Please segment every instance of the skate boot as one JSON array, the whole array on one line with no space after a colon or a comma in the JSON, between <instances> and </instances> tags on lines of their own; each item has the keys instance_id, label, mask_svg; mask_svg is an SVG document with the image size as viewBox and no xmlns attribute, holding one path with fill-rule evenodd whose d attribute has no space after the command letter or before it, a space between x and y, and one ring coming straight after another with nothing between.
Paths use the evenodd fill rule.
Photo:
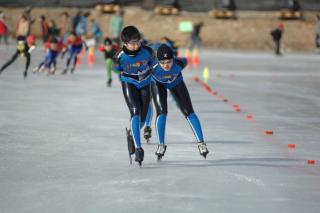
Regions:
<instances>
[{"instance_id":1,"label":"skate boot","mask_svg":"<svg viewBox=\"0 0 320 213\"><path fill-rule=\"evenodd\" d=\"M209 152L207 148L205 143L198 143L198 148L201 156L202 155L205 159L206 157Z\"/></svg>"},{"instance_id":2,"label":"skate boot","mask_svg":"<svg viewBox=\"0 0 320 213\"><path fill-rule=\"evenodd\" d=\"M27 77L27 71L24 71L23 75L25 80Z\"/></svg>"},{"instance_id":3,"label":"skate boot","mask_svg":"<svg viewBox=\"0 0 320 213\"><path fill-rule=\"evenodd\" d=\"M33 71L33 73L39 72L40 67L39 69L39 67L35 67L32 71Z\"/></svg>"},{"instance_id":4,"label":"skate boot","mask_svg":"<svg viewBox=\"0 0 320 213\"><path fill-rule=\"evenodd\" d=\"M111 87L112 79L110 79L112 78L108 79L107 84L108 87Z\"/></svg>"},{"instance_id":5,"label":"skate boot","mask_svg":"<svg viewBox=\"0 0 320 213\"><path fill-rule=\"evenodd\" d=\"M66 67L61 74L65 75L66 74L67 74L68 69Z\"/></svg>"},{"instance_id":6,"label":"skate boot","mask_svg":"<svg viewBox=\"0 0 320 213\"><path fill-rule=\"evenodd\" d=\"M75 70L75 67L72 67L70 71L71 71L71 74L73 74Z\"/></svg>"},{"instance_id":7,"label":"skate boot","mask_svg":"<svg viewBox=\"0 0 320 213\"><path fill-rule=\"evenodd\" d=\"M132 159L131 154L132 156L135 152L135 147L133 137L131 133L131 130L126 128L127 143L128 147L129 156L130 164L132 164Z\"/></svg>"},{"instance_id":8,"label":"skate boot","mask_svg":"<svg viewBox=\"0 0 320 213\"><path fill-rule=\"evenodd\" d=\"M51 68L48 72L49 75L54 75L56 70L55 68Z\"/></svg>"},{"instance_id":9,"label":"skate boot","mask_svg":"<svg viewBox=\"0 0 320 213\"><path fill-rule=\"evenodd\" d=\"M147 126L144 128L144 137L146 140L148 144L150 141L150 139L152 135L151 134L152 130L151 127Z\"/></svg>"},{"instance_id":10,"label":"skate boot","mask_svg":"<svg viewBox=\"0 0 320 213\"><path fill-rule=\"evenodd\" d=\"M46 65L45 67L44 65L40 67L38 72L40 72L40 73L45 71L46 69Z\"/></svg>"},{"instance_id":11,"label":"skate boot","mask_svg":"<svg viewBox=\"0 0 320 213\"><path fill-rule=\"evenodd\" d=\"M159 144L155 153L156 156L157 154L157 159L158 161L161 160L164 155L165 154L167 145L163 144Z\"/></svg>"},{"instance_id":12,"label":"skate boot","mask_svg":"<svg viewBox=\"0 0 320 213\"><path fill-rule=\"evenodd\" d=\"M144 150L141 148L136 148L135 153L135 161L138 162L140 167L141 167L143 159L144 159Z\"/></svg>"}]
</instances>

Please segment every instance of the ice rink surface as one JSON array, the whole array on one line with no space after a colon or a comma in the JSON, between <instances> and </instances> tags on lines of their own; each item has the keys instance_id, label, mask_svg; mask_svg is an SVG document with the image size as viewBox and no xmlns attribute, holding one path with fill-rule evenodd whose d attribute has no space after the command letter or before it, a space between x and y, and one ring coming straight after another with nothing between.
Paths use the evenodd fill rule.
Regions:
<instances>
[{"instance_id":1,"label":"ice rink surface","mask_svg":"<svg viewBox=\"0 0 320 213\"><path fill-rule=\"evenodd\" d=\"M59 58L57 75L49 76L45 73L33 74L32 69L43 59L44 51L40 46L33 54L28 78L23 80L24 59L9 67L0 76L0 213L55 213L59 212L78 213L108 212L113 213L133 212L202 213L239 213L258 212L319 213L320 204L320 55L297 53L290 53L277 57L270 52L254 52L203 50L200 54L201 65L196 68L191 67L183 71L185 81L189 90L194 108L201 122L206 142L210 152L206 160L199 155L193 134L186 120L169 97L169 110L166 132L167 152L162 161L158 163L154 154L157 142L154 126L151 144L143 143L145 158L141 169L136 163L129 165L125 133L125 127L129 125L129 114L118 79L114 75L114 85L110 88L106 88L106 76L102 53L95 52L96 65L88 66L86 57L74 74L60 75L64 63ZM209 67L210 75L208 85L218 94L214 96L192 79L196 76L201 78L204 66ZM13 45L6 49L2 46L0 50L0 64L4 63L14 51ZM234 112L234 104L240 105L240 112ZM272 130L274 135L265 135L264 130ZM295 144L295 148L288 149L288 144ZM315 160L315 165L308 164L308 160ZM245 118L251 114L251 121Z\"/></svg>"}]
</instances>

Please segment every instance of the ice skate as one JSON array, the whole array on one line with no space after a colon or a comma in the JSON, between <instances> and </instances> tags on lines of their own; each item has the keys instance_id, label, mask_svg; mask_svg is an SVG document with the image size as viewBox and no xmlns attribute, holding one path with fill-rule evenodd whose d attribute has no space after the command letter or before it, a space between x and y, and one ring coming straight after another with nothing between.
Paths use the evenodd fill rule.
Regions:
<instances>
[{"instance_id":1,"label":"ice skate","mask_svg":"<svg viewBox=\"0 0 320 213\"><path fill-rule=\"evenodd\" d=\"M158 161L161 160L164 155L165 154L167 145L163 144L159 144L155 153L156 156L157 154L157 159Z\"/></svg>"},{"instance_id":2,"label":"ice skate","mask_svg":"<svg viewBox=\"0 0 320 213\"><path fill-rule=\"evenodd\" d=\"M112 78L108 79L107 83L107 87L111 87L112 79L110 79Z\"/></svg>"},{"instance_id":3,"label":"ice skate","mask_svg":"<svg viewBox=\"0 0 320 213\"><path fill-rule=\"evenodd\" d=\"M28 78L27 77L27 71L24 71L23 76L24 74L24 79Z\"/></svg>"},{"instance_id":4,"label":"ice skate","mask_svg":"<svg viewBox=\"0 0 320 213\"><path fill-rule=\"evenodd\" d=\"M54 75L55 73L56 68L55 70L55 68L51 68L48 72L48 75Z\"/></svg>"},{"instance_id":5,"label":"ice skate","mask_svg":"<svg viewBox=\"0 0 320 213\"><path fill-rule=\"evenodd\" d=\"M38 72L44 72L46 69L46 67L44 66L42 66L40 67Z\"/></svg>"},{"instance_id":6,"label":"ice skate","mask_svg":"<svg viewBox=\"0 0 320 213\"><path fill-rule=\"evenodd\" d=\"M75 67L72 67L70 71L71 71L71 74L73 74L75 70Z\"/></svg>"},{"instance_id":7,"label":"ice skate","mask_svg":"<svg viewBox=\"0 0 320 213\"><path fill-rule=\"evenodd\" d=\"M205 143L198 143L198 148L201 156L202 155L205 159L206 157L209 152L207 148Z\"/></svg>"},{"instance_id":8,"label":"ice skate","mask_svg":"<svg viewBox=\"0 0 320 213\"><path fill-rule=\"evenodd\" d=\"M39 72L39 68L40 69L37 65L37 67L33 68L32 72L33 70L33 73Z\"/></svg>"},{"instance_id":9,"label":"ice skate","mask_svg":"<svg viewBox=\"0 0 320 213\"><path fill-rule=\"evenodd\" d=\"M132 135L131 134L131 130L126 128L127 143L128 147L129 156L130 164L132 164L132 158L131 154L132 156L135 152L135 147Z\"/></svg>"},{"instance_id":10,"label":"ice skate","mask_svg":"<svg viewBox=\"0 0 320 213\"><path fill-rule=\"evenodd\" d=\"M135 153L135 161L138 162L140 167L141 167L143 159L144 159L144 150L141 148L136 148Z\"/></svg>"},{"instance_id":11,"label":"ice skate","mask_svg":"<svg viewBox=\"0 0 320 213\"><path fill-rule=\"evenodd\" d=\"M61 74L65 75L66 74L67 74L68 69L66 67Z\"/></svg>"}]
</instances>

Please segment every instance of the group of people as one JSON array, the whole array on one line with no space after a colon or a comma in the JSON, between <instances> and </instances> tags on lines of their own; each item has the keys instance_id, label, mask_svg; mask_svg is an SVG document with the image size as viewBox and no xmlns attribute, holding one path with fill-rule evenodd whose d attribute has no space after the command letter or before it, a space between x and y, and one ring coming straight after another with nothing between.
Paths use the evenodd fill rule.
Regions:
<instances>
[{"instance_id":1,"label":"group of people","mask_svg":"<svg viewBox=\"0 0 320 213\"><path fill-rule=\"evenodd\" d=\"M67 11L61 14L61 18L59 26L56 24L55 20L47 20L45 15L41 15L39 18L41 36L45 47L46 53L41 63L32 70L35 72L42 72L48 69L48 74L54 74L56 70L58 54L63 58L67 54L66 65L61 74L67 74L69 69L72 74L75 69L78 56L84 47L89 48L86 44L93 40L93 46L96 47L103 36L103 33L96 21L90 17L91 29L88 29L88 20L90 16L90 12L83 12L79 11L72 19ZM31 52L35 46L35 39L31 31L31 26L36 21L32 18L31 13L32 8L27 8L18 20L16 26L15 33L17 40L17 50L13 55L0 69L0 73L2 72L20 56L24 56L26 59L26 64L24 72L24 76L26 79L31 60ZM112 41L120 41L119 37L123 26L122 11L118 11L111 19L109 28L110 38L106 38L103 45L105 45L107 40ZM0 11L0 43L3 38L7 45L9 31L7 21L6 23L4 13ZM111 85L111 81L112 81L110 72L111 68L111 64L109 62L107 68L109 74L108 85ZM32 39L32 45L28 40ZM22 48L22 43L24 43L24 48ZM105 52L107 50L101 50ZM109 58L113 56L109 55Z\"/></svg>"},{"instance_id":2,"label":"group of people","mask_svg":"<svg viewBox=\"0 0 320 213\"><path fill-rule=\"evenodd\" d=\"M173 96L177 104L189 123L197 139L200 155L206 157L209 152L204 141L200 122L197 116L194 112L189 94L182 75L182 71L187 64L186 59L175 57L171 46L165 43L160 44L155 51L150 47L143 44L141 34L135 26L127 26L122 30L121 37L123 45L119 52L115 55L113 69L120 73L120 77L123 94L130 113L130 128L127 132L127 137L130 160L133 153L135 156L135 161L141 164L144 159L144 151L142 147L140 136L140 131L145 125L147 117L152 107L150 106L152 98L157 112L155 124L158 137L158 146L155 153L159 161L164 155L167 148L165 141L165 135L166 119L168 111L167 106L167 91L169 90Z\"/></svg>"}]
</instances>

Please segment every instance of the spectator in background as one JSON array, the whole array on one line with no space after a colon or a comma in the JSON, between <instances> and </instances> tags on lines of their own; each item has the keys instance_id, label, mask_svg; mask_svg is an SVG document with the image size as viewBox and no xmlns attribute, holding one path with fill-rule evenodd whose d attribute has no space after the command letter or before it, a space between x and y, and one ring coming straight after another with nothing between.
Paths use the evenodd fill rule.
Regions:
<instances>
[{"instance_id":1,"label":"spectator in background","mask_svg":"<svg viewBox=\"0 0 320 213\"><path fill-rule=\"evenodd\" d=\"M119 44L120 42L120 34L122 30L124 24L123 17L123 13L120 9L119 11L116 11L115 15L112 16L110 21L109 28L110 35L111 39L115 41Z\"/></svg>"},{"instance_id":2,"label":"spectator in background","mask_svg":"<svg viewBox=\"0 0 320 213\"><path fill-rule=\"evenodd\" d=\"M317 50L320 54L320 15L317 15L316 26L316 44Z\"/></svg>"},{"instance_id":3,"label":"spectator in background","mask_svg":"<svg viewBox=\"0 0 320 213\"><path fill-rule=\"evenodd\" d=\"M70 34L72 30L72 25L69 14L68 12L63 12L62 14L62 18L60 30L60 33L63 38L64 43L65 42Z\"/></svg>"},{"instance_id":4,"label":"spectator in background","mask_svg":"<svg viewBox=\"0 0 320 213\"><path fill-rule=\"evenodd\" d=\"M42 40L44 44L48 39L48 24L44 15L41 15L40 17L40 21L42 36Z\"/></svg>"},{"instance_id":5,"label":"spectator in background","mask_svg":"<svg viewBox=\"0 0 320 213\"><path fill-rule=\"evenodd\" d=\"M90 21L91 23L91 33L90 33L93 38L94 38L96 43L99 43L99 41L101 37L103 34L101 30L99 25L98 24L95 20L95 19L92 18Z\"/></svg>"},{"instance_id":6,"label":"spectator in background","mask_svg":"<svg viewBox=\"0 0 320 213\"><path fill-rule=\"evenodd\" d=\"M5 19L4 13L1 10L0 13L0 45L2 41L2 37L3 39L5 44L8 45L8 35L9 33L8 26Z\"/></svg>"},{"instance_id":7,"label":"spectator in background","mask_svg":"<svg viewBox=\"0 0 320 213\"><path fill-rule=\"evenodd\" d=\"M275 54L277 55L281 55L282 53L280 51L281 45L281 41L284 30L284 24L281 22L280 22L277 27L273 30L271 31L271 35L275 44Z\"/></svg>"},{"instance_id":8,"label":"spectator in background","mask_svg":"<svg viewBox=\"0 0 320 213\"><path fill-rule=\"evenodd\" d=\"M56 24L54 20L50 20L48 24L48 34L50 39L55 37L59 36L60 32L59 29Z\"/></svg>"},{"instance_id":9,"label":"spectator in background","mask_svg":"<svg viewBox=\"0 0 320 213\"><path fill-rule=\"evenodd\" d=\"M21 39L21 36L25 38L27 37L29 33L30 23L27 19L26 15L23 14L19 20L18 21L16 29L16 37L20 37Z\"/></svg>"},{"instance_id":10,"label":"spectator in background","mask_svg":"<svg viewBox=\"0 0 320 213\"><path fill-rule=\"evenodd\" d=\"M193 48L195 47L199 49L201 45L201 41L200 34L201 29L203 26L203 22L201 21L199 22L194 24L190 39L191 40L189 48L191 50L195 49Z\"/></svg>"},{"instance_id":11,"label":"spectator in background","mask_svg":"<svg viewBox=\"0 0 320 213\"><path fill-rule=\"evenodd\" d=\"M76 26L76 31L77 35L81 36L85 36L87 32L87 18L91 15L89 14L91 13L87 12L85 13L79 17L79 20Z\"/></svg>"},{"instance_id":12,"label":"spectator in background","mask_svg":"<svg viewBox=\"0 0 320 213\"><path fill-rule=\"evenodd\" d=\"M31 25L35 23L35 19L33 19L31 13L33 8L31 7L33 6L29 6L24 10L24 14L26 18L26 19L29 23L28 27L28 31L27 35L30 35L31 31Z\"/></svg>"},{"instance_id":13,"label":"spectator in background","mask_svg":"<svg viewBox=\"0 0 320 213\"><path fill-rule=\"evenodd\" d=\"M76 28L79 22L81 15L82 17L82 12L80 11L78 11L76 15L73 17L72 22L72 32L76 32Z\"/></svg>"}]
</instances>

